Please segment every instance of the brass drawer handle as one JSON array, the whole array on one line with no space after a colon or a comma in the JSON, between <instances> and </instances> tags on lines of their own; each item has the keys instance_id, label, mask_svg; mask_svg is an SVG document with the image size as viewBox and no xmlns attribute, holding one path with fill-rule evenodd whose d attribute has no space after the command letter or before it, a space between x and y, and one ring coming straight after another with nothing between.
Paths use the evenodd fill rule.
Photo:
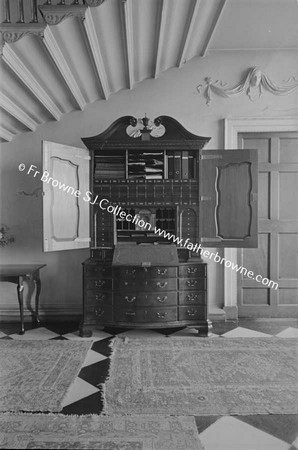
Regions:
<instances>
[{"instance_id":1,"label":"brass drawer handle","mask_svg":"<svg viewBox=\"0 0 298 450\"><path fill-rule=\"evenodd\" d=\"M199 296L196 294L189 294L186 296L186 300L189 301L194 301L198 300Z\"/></svg>"},{"instance_id":2,"label":"brass drawer handle","mask_svg":"<svg viewBox=\"0 0 298 450\"><path fill-rule=\"evenodd\" d=\"M168 312L162 313L157 312L156 314L159 319L164 319L166 317L167 313Z\"/></svg>"},{"instance_id":3,"label":"brass drawer handle","mask_svg":"<svg viewBox=\"0 0 298 450\"><path fill-rule=\"evenodd\" d=\"M157 282L157 286L161 288L165 288L166 287L168 283L167 282L161 283L162 282Z\"/></svg>"},{"instance_id":4,"label":"brass drawer handle","mask_svg":"<svg viewBox=\"0 0 298 450\"><path fill-rule=\"evenodd\" d=\"M96 282L95 280L95 285L96 287L100 287L104 286L106 282L103 280L97 280Z\"/></svg>"},{"instance_id":5,"label":"brass drawer handle","mask_svg":"<svg viewBox=\"0 0 298 450\"><path fill-rule=\"evenodd\" d=\"M196 281L198 280L191 280L187 281L187 286L192 287L196 286L198 282Z\"/></svg>"},{"instance_id":6,"label":"brass drawer handle","mask_svg":"<svg viewBox=\"0 0 298 450\"><path fill-rule=\"evenodd\" d=\"M103 316L105 311L102 309L98 309L100 310L95 309L95 314L98 318L99 317Z\"/></svg>"},{"instance_id":7,"label":"brass drawer handle","mask_svg":"<svg viewBox=\"0 0 298 450\"><path fill-rule=\"evenodd\" d=\"M157 269L157 274L162 275L163 275L167 274L168 270L167 269L161 270L163 269Z\"/></svg>"},{"instance_id":8,"label":"brass drawer handle","mask_svg":"<svg viewBox=\"0 0 298 450\"><path fill-rule=\"evenodd\" d=\"M133 303L136 299L136 297L135 296L130 298L127 296L125 296L124 299L129 303Z\"/></svg>"},{"instance_id":9,"label":"brass drawer handle","mask_svg":"<svg viewBox=\"0 0 298 450\"><path fill-rule=\"evenodd\" d=\"M196 315L197 311L198 310L187 310L187 315L190 317L192 317Z\"/></svg>"},{"instance_id":10,"label":"brass drawer handle","mask_svg":"<svg viewBox=\"0 0 298 450\"><path fill-rule=\"evenodd\" d=\"M161 297L158 296L157 298L158 302L163 303L167 300L168 297L167 296Z\"/></svg>"},{"instance_id":11,"label":"brass drawer handle","mask_svg":"<svg viewBox=\"0 0 298 450\"><path fill-rule=\"evenodd\" d=\"M130 316L134 316L137 314L134 312L125 312L125 315Z\"/></svg>"},{"instance_id":12,"label":"brass drawer handle","mask_svg":"<svg viewBox=\"0 0 298 450\"><path fill-rule=\"evenodd\" d=\"M187 273L189 274L193 274L197 272L198 270L198 268L197 267L193 268L194 267L190 267L187 269Z\"/></svg>"}]
</instances>

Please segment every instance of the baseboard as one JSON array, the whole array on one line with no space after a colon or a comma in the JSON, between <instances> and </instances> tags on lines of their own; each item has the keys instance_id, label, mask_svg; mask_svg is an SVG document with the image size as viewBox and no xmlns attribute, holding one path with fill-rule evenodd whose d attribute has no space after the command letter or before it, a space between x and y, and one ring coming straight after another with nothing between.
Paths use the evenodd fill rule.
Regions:
<instances>
[{"instance_id":1,"label":"baseboard","mask_svg":"<svg viewBox=\"0 0 298 450\"><path fill-rule=\"evenodd\" d=\"M53 321L57 322L66 321L75 321L80 320L82 316L82 312L81 308L71 307L73 308L53 309L41 309L39 312L39 317L41 321ZM4 310L0 310L0 322L20 322L20 314L18 310L12 309L6 309ZM24 319L25 323L31 322L34 315L31 311L26 310L24 313Z\"/></svg>"},{"instance_id":2,"label":"baseboard","mask_svg":"<svg viewBox=\"0 0 298 450\"><path fill-rule=\"evenodd\" d=\"M238 320L238 307L236 306L225 306L223 309L225 313L227 322L228 321L231 320Z\"/></svg>"},{"instance_id":3,"label":"baseboard","mask_svg":"<svg viewBox=\"0 0 298 450\"><path fill-rule=\"evenodd\" d=\"M220 308L212 307L214 308L209 308L208 317L211 321L211 322L220 321L225 321L226 319L226 315L224 310Z\"/></svg>"}]
</instances>

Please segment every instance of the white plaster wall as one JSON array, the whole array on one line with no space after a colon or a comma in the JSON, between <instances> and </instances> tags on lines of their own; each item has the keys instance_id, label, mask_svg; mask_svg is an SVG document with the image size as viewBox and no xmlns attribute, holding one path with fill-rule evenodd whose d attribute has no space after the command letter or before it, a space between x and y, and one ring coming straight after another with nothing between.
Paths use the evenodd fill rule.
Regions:
<instances>
[{"instance_id":1,"label":"white plaster wall","mask_svg":"<svg viewBox=\"0 0 298 450\"><path fill-rule=\"evenodd\" d=\"M213 95L212 103L207 107L204 96L198 93L197 87L200 83L205 87L204 78L209 76L214 80L220 79L232 87L239 82L245 71L252 66L257 66L271 78L276 84L280 84L292 76L298 77L298 55L296 51L228 53L212 52L205 58L196 58L180 69L172 69L164 73L156 80L148 79L132 89L119 92L106 101L98 101L87 106L84 112L75 111L64 116L60 122L53 122L39 126L36 132L28 132L14 139L11 143L3 144L0 153L1 187L1 222L8 225L16 240L14 244L0 250L0 263L42 262L48 265L42 271L41 313L61 315L80 312L82 307L81 262L88 257L88 250L67 251L47 253L42 253L42 199L40 195L36 197L18 195L19 191L31 192L42 185L40 181L23 172L18 172L18 165L22 162L27 165L34 164L41 170L41 140L45 139L76 146L83 147L80 138L94 135L103 131L116 119L124 115L143 117L145 112L150 119L162 115L169 115L181 122L183 126L193 133L212 137L207 148L223 148L223 119L227 117L274 117L297 116L298 121L298 90L289 96L276 96L266 92L252 103L245 94L228 99ZM209 306L221 308L223 304L223 268L215 263L209 262ZM17 314L18 310L15 284L0 283L0 310L3 314L12 313ZM31 293L25 288L25 297L30 305Z\"/></svg>"}]
</instances>

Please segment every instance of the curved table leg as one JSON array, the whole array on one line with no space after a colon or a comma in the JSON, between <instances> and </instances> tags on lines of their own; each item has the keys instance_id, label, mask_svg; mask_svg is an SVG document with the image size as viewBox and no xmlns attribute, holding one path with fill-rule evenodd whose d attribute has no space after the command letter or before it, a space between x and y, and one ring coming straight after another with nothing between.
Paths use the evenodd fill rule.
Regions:
<instances>
[{"instance_id":1,"label":"curved table leg","mask_svg":"<svg viewBox=\"0 0 298 450\"><path fill-rule=\"evenodd\" d=\"M36 287L35 306L35 315L34 320L36 325L38 326L40 325L39 314L39 300L41 289L41 281L39 275L39 270L36 274L34 278L34 280Z\"/></svg>"},{"instance_id":2,"label":"curved table leg","mask_svg":"<svg viewBox=\"0 0 298 450\"><path fill-rule=\"evenodd\" d=\"M18 277L18 283L17 288L19 307L20 311L21 325L21 330L19 334L23 335L25 333L24 320L24 315L23 296L23 292L24 288L23 283L23 277L21 276Z\"/></svg>"}]
</instances>

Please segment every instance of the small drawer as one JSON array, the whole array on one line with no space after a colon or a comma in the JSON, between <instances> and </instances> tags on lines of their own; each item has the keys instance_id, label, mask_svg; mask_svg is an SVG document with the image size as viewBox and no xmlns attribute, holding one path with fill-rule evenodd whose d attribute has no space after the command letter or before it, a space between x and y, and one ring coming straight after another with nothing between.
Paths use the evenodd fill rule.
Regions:
<instances>
[{"instance_id":1,"label":"small drawer","mask_svg":"<svg viewBox=\"0 0 298 450\"><path fill-rule=\"evenodd\" d=\"M183 278L179 279L179 290L195 290L202 291L206 290L206 279L204 278L199 279L201 278L196 279L192 278Z\"/></svg>"},{"instance_id":2,"label":"small drawer","mask_svg":"<svg viewBox=\"0 0 298 450\"><path fill-rule=\"evenodd\" d=\"M177 279L175 278L169 278L167 279L160 279L162 280L153 279L147 282L147 289L152 292L152 291L156 291L160 292L165 291L173 291L177 290Z\"/></svg>"},{"instance_id":3,"label":"small drawer","mask_svg":"<svg viewBox=\"0 0 298 450\"><path fill-rule=\"evenodd\" d=\"M102 303L101 304L108 302L107 301L111 302L112 300L112 298L111 293L101 292L93 291L89 290L86 294L86 299L89 304L94 303L94 304L98 303Z\"/></svg>"},{"instance_id":4,"label":"small drawer","mask_svg":"<svg viewBox=\"0 0 298 450\"><path fill-rule=\"evenodd\" d=\"M143 323L161 323L168 322L177 321L177 308L174 307L170 308L145 308L147 309L139 308L132 308L121 310L115 311L115 320L118 322Z\"/></svg>"},{"instance_id":5,"label":"small drawer","mask_svg":"<svg viewBox=\"0 0 298 450\"><path fill-rule=\"evenodd\" d=\"M206 275L206 264L186 264L188 265L183 265L179 266L179 276L184 278L188 278L205 277Z\"/></svg>"},{"instance_id":6,"label":"small drawer","mask_svg":"<svg viewBox=\"0 0 298 450\"><path fill-rule=\"evenodd\" d=\"M131 267L114 267L113 270L113 277L119 279L135 279L139 277L143 274L143 271L141 267L137 267L133 266Z\"/></svg>"},{"instance_id":7,"label":"small drawer","mask_svg":"<svg viewBox=\"0 0 298 450\"><path fill-rule=\"evenodd\" d=\"M146 269L148 270L144 273L147 273L147 279L148 277L153 278L175 278L177 275L177 268L175 267L165 267L162 266L158 267L151 267Z\"/></svg>"},{"instance_id":8,"label":"small drawer","mask_svg":"<svg viewBox=\"0 0 298 450\"><path fill-rule=\"evenodd\" d=\"M133 266L131 267L113 267L113 274L115 278L124 279L143 279L147 280L153 278L162 278L177 277L177 267L162 267L164 266L156 267L137 267Z\"/></svg>"},{"instance_id":9,"label":"small drawer","mask_svg":"<svg viewBox=\"0 0 298 450\"><path fill-rule=\"evenodd\" d=\"M112 276L112 271L111 267L108 267L97 264L90 264L86 266L85 270L88 277L103 277L108 278Z\"/></svg>"},{"instance_id":10,"label":"small drawer","mask_svg":"<svg viewBox=\"0 0 298 450\"><path fill-rule=\"evenodd\" d=\"M144 289L143 287L145 283L144 280L140 279L136 280L135 278L126 278L122 277L124 278L114 278L114 289L120 291L125 291L123 292L130 291L136 291L138 287Z\"/></svg>"},{"instance_id":11,"label":"small drawer","mask_svg":"<svg viewBox=\"0 0 298 450\"><path fill-rule=\"evenodd\" d=\"M115 309L115 321L118 322L125 322L136 323L140 322L141 310L137 310L136 308L130 306L125 309L121 309L119 308Z\"/></svg>"},{"instance_id":12,"label":"small drawer","mask_svg":"<svg viewBox=\"0 0 298 450\"><path fill-rule=\"evenodd\" d=\"M166 291L173 290L173 291L177 290L177 278L172 278L157 280L159 279L153 279L145 280L141 278L137 279L118 279L113 280L115 281L114 287L115 285L115 290L125 291L139 291L143 292L144 291L148 292L157 291Z\"/></svg>"},{"instance_id":13,"label":"small drawer","mask_svg":"<svg viewBox=\"0 0 298 450\"><path fill-rule=\"evenodd\" d=\"M198 304L205 305L206 303L206 292L197 292L185 291L179 293L179 305L190 305Z\"/></svg>"},{"instance_id":14,"label":"small drawer","mask_svg":"<svg viewBox=\"0 0 298 450\"><path fill-rule=\"evenodd\" d=\"M159 323L177 321L178 317L177 316L177 308L173 307L169 308L149 308L144 310L143 313L144 322L152 322Z\"/></svg>"},{"instance_id":15,"label":"small drawer","mask_svg":"<svg viewBox=\"0 0 298 450\"><path fill-rule=\"evenodd\" d=\"M112 289L112 279L88 279L87 282L87 289L92 289L101 290Z\"/></svg>"},{"instance_id":16,"label":"small drawer","mask_svg":"<svg viewBox=\"0 0 298 450\"><path fill-rule=\"evenodd\" d=\"M103 306L97 305L99 306L88 307L86 313L86 317L95 320L100 323L109 322L113 321L113 313L112 306Z\"/></svg>"},{"instance_id":17,"label":"small drawer","mask_svg":"<svg viewBox=\"0 0 298 450\"><path fill-rule=\"evenodd\" d=\"M132 293L122 294L114 294L114 301L118 308L119 307L124 306L122 307L135 306L139 301L139 299L137 293L136 293L130 292Z\"/></svg>"},{"instance_id":18,"label":"small drawer","mask_svg":"<svg viewBox=\"0 0 298 450\"><path fill-rule=\"evenodd\" d=\"M115 294L114 297L115 304L119 305L119 307L123 306L124 307L129 305L146 306L154 306L173 305L177 305L177 292L155 293L151 293L145 294L136 292L136 293L119 294Z\"/></svg>"},{"instance_id":19,"label":"small drawer","mask_svg":"<svg viewBox=\"0 0 298 450\"><path fill-rule=\"evenodd\" d=\"M179 317L179 321L202 320L204 320L205 316L205 307L200 305L197 305L193 306L185 306L179 307L179 311L178 313Z\"/></svg>"}]
</instances>

